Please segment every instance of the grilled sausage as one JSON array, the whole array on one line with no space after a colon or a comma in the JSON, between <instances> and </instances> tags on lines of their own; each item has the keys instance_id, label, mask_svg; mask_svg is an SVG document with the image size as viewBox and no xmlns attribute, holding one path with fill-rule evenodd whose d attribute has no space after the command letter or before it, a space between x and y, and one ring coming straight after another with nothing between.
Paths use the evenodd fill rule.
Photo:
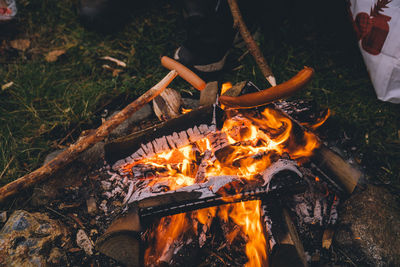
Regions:
<instances>
[{"instance_id":1,"label":"grilled sausage","mask_svg":"<svg viewBox=\"0 0 400 267\"><path fill-rule=\"evenodd\" d=\"M311 79L314 73L313 69L309 67L305 67L293 77L289 80L283 83L261 91L247 94L236 97L226 96L221 96L219 99L220 103L228 107L233 108L243 109L247 108L251 108L267 104L279 99L287 97L299 90L305 87Z\"/></svg>"},{"instance_id":2,"label":"grilled sausage","mask_svg":"<svg viewBox=\"0 0 400 267\"><path fill-rule=\"evenodd\" d=\"M186 80L188 82L195 88L199 90L203 90L205 88L206 84L201 78L189 69L180 63L176 61L175 60L165 56L164 55L161 59L161 64L166 68L170 70L175 70L177 71L179 76Z\"/></svg>"}]
</instances>

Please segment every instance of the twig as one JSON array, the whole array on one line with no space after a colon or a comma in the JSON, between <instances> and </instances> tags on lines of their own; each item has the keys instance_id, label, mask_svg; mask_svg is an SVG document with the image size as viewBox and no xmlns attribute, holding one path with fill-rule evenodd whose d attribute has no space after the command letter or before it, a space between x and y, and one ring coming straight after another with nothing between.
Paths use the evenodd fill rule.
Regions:
<instances>
[{"instance_id":1,"label":"twig","mask_svg":"<svg viewBox=\"0 0 400 267\"><path fill-rule=\"evenodd\" d=\"M274 86L276 85L276 81L274 76L271 70L259 48L248 29L244 22L239 8L236 0L228 0L228 4L229 4L234 21L234 27L238 29L250 52L254 58L264 76L271 85Z\"/></svg>"},{"instance_id":2,"label":"twig","mask_svg":"<svg viewBox=\"0 0 400 267\"><path fill-rule=\"evenodd\" d=\"M6 172L9 167L11 163L14 159L16 157L12 156L10 160L7 164L3 170L0 175L0 180Z\"/></svg>"},{"instance_id":3,"label":"twig","mask_svg":"<svg viewBox=\"0 0 400 267\"><path fill-rule=\"evenodd\" d=\"M178 74L174 69L157 84L150 89L145 93L107 121L103 123L100 127L85 136L80 138L76 143L71 145L52 160L38 169L0 188L0 202L24 189L48 178L57 171L77 158L82 152L102 140L114 129L134 113L161 93L172 81Z\"/></svg>"}]
</instances>

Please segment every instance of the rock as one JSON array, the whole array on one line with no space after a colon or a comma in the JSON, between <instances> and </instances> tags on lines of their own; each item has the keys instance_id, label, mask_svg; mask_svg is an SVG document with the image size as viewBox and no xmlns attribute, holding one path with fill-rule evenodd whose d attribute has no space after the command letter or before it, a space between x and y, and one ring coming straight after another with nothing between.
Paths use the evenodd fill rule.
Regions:
<instances>
[{"instance_id":1,"label":"rock","mask_svg":"<svg viewBox=\"0 0 400 267\"><path fill-rule=\"evenodd\" d=\"M61 169L46 181L35 186L31 200L31 204L35 207L43 206L49 204L53 200L63 194L63 189L70 186L78 187L82 185L82 181L85 176L88 172L88 166L81 162L75 161L74 162Z\"/></svg>"},{"instance_id":2,"label":"rock","mask_svg":"<svg viewBox=\"0 0 400 267\"><path fill-rule=\"evenodd\" d=\"M199 101L198 99L186 98L182 98L183 103L183 107L189 109L197 109L199 106Z\"/></svg>"},{"instance_id":3,"label":"rock","mask_svg":"<svg viewBox=\"0 0 400 267\"><path fill-rule=\"evenodd\" d=\"M204 106L214 104L216 101L218 90L218 83L217 81L213 81L208 83L207 83L206 87L200 92L200 106Z\"/></svg>"},{"instance_id":4,"label":"rock","mask_svg":"<svg viewBox=\"0 0 400 267\"><path fill-rule=\"evenodd\" d=\"M63 149L59 150L57 150L50 153L45 157L43 165L44 165L51 161L52 160L62 152L65 150Z\"/></svg>"},{"instance_id":5,"label":"rock","mask_svg":"<svg viewBox=\"0 0 400 267\"><path fill-rule=\"evenodd\" d=\"M110 138L112 139L124 136L130 133L130 131L136 123L137 123L148 118L152 115L152 110L150 105L148 104L147 104L134 113L131 117L127 119L116 128L110 133ZM115 111L108 119L112 117L114 115L120 111Z\"/></svg>"},{"instance_id":6,"label":"rock","mask_svg":"<svg viewBox=\"0 0 400 267\"><path fill-rule=\"evenodd\" d=\"M104 158L105 152L104 147L105 143L103 142L98 142L90 148L86 150L81 154L77 160L80 162L84 163L85 165L89 167L93 167L104 162Z\"/></svg>"},{"instance_id":7,"label":"rock","mask_svg":"<svg viewBox=\"0 0 400 267\"><path fill-rule=\"evenodd\" d=\"M356 264L360 266L400 266L400 248L399 244L400 236L400 206L395 197L385 189L370 185L362 192L355 193L345 202L339 214L338 228L336 231L334 241L336 246L343 250L350 259Z\"/></svg>"},{"instance_id":8,"label":"rock","mask_svg":"<svg viewBox=\"0 0 400 267\"><path fill-rule=\"evenodd\" d=\"M66 229L62 224L55 220L50 219L47 214L39 213L32 213L22 210L16 210L11 216L0 232L0 266L48 266L53 265L55 261L60 266L66 263L66 253L61 249L67 242L68 233Z\"/></svg>"},{"instance_id":9,"label":"rock","mask_svg":"<svg viewBox=\"0 0 400 267\"><path fill-rule=\"evenodd\" d=\"M225 96L231 96L236 97L234 96L239 96L243 88L246 86L247 82L248 81L242 81L232 86L231 88L227 89L227 91L222 94Z\"/></svg>"}]
</instances>

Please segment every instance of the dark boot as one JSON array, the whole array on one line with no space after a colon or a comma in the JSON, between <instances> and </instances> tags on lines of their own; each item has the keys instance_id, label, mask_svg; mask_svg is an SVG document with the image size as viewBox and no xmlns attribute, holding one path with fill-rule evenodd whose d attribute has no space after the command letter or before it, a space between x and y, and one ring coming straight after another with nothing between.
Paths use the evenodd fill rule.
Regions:
<instances>
[{"instance_id":1,"label":"dark boot","mask_svg":"<svg viewBox=\"0 0 400 267\"><path fill-rule=\"evenodd\" d=\"M176 50L174 58L201 75L203 77L208 74L218 72L223 68L228 51L231 48L235 32L233 29L233 21L228 4L226 0L182 0L183 14L185 25L187 32L187 41L180 47Z\"/></svg>"}]
</instances>

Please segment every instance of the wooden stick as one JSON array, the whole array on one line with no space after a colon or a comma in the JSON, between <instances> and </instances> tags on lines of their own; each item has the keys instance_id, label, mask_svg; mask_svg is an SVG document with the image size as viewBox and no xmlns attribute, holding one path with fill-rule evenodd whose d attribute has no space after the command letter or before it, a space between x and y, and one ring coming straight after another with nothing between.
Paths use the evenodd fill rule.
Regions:
<instances>
[{"instance_id":1,"label":"wooden stick","mask_svg":"<svg viewBox=\"0 0 400 267\"><path fill-rule=\"evenodd\" d=\"M228 0L228 4L229 4L234 21L234 27L238 29L246 44L250 52L254 58L264 76L267 80L272 86L276 86L276 81L274 76L271 70L259 48L248 29L244 22L239 8L236 0Z\"/></svg>"},{"instance_id":2,"label":"wooden stick","mask_svg":"<svg viewBox=\"0 0 400 267\"><path fill-rule=\"evenodd\" d=\"M21 190L29 187L48 178L57 171L74 160L84 151L93 145L102 140L114 129L134 113L161 93L172 81L178 74L175 70L172 70L158 83L110 119L102 124L101 126L91 133L81 138L74 144L69 147L52 160L38 169L21 177L14 181L0 188L0 202L3 202L7 198L17 193Z\"/></svg>"}]
</instances>

